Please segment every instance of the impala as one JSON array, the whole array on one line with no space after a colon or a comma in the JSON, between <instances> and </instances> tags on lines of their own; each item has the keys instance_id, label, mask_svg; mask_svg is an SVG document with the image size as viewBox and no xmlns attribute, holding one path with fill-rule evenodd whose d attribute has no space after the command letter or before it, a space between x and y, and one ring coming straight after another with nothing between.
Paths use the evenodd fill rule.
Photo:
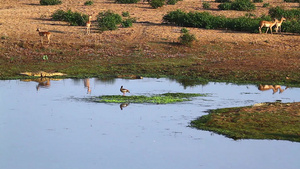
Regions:
<instances>
[{"instance_id":1,"label":"impala","mask_svg":"<svg viewBox=\"0 0 300 169\"><path fill-rule=\"evenodd\" d=\"M280 21L279 22L276 18L276 22L277 20L275 31L276 29L276 32L277 34L280 27L280 34L281 32L281 26L284 20L285 22L286 20L286 18L282 17Z\"/></svg>"},{"instance_id":2,"label":"impala","mask_svg":"<svg viewBox=\"0 0 300 169\"><path fill-rule=\"evenodd\" d=\"M274 34L272 32L272 28L277 22L276 18L274 21L275 22L267 21L260 21L259 26L259 31L261 34L261 28L266 27L267 27L267 29L266 34L268 31L270 27L271 34Z\"/></svg>"},{"instance_id":3,"label":"impala","mask_svg":"<svg viewBox=\"0 0 300 169\"><path fill-rule=\"evenodd\" d=\"M48 41L48 44L50 44L50 40L51 34L50 32L44 31L43 32L41 31L40 30L38 27L36 31L38 31L39 35L41 38L41 42L43 45L43 37L47 37Z\"/></svg>"},{"instance_id":4,"label":"impala","mask_svg":"<svg viewBox=\"0 0 300 169\"><path fill-rule=\"evenodd\" d=\"M89 15L88 20L88 22L86 22L87 34L90 34L90 30L91 24L92 15Z\"/></svg>"}]
</instances>

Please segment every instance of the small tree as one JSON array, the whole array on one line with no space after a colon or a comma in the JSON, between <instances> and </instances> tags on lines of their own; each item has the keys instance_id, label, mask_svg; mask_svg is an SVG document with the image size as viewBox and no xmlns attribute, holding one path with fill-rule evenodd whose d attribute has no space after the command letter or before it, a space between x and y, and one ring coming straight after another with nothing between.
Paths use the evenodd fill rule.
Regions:
<instances>
[{"instance_id":1,"label":"small tree","mask_svg":"<svg viewBox=\"0 0 300 169\"><path fill-rule=\"evenodd\" d=\"M108 11L99 13L97 16L97 19L98 25L101 31L112 30L113 30L117 29L119 24L121 24L122 20L122 17L120 15L116 14L109 10Z\"/></svg>"},{"instance_id":2,"label":"small tree","mask_svg":"<svg viewBox=\"0 0 300 169\"><path fill-rule=\"evenodd\" d=\"M179 38L180 43L183 45L187 46L191 46L192 44L196 39L194 35L189 33L190 32L185 32L187 33L183 33Z\"/></svg>"}]
</instances>

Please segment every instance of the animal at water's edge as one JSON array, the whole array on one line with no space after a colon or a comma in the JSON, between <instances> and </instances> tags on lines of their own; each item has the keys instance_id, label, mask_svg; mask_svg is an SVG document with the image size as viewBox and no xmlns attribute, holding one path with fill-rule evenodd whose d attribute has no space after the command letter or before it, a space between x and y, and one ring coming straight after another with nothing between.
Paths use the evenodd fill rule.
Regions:
<instances>
[{"instance_id":1,"label":"animal at water's edge","mask_svg":"<svg viewBox=\"0 0 300 169\"><path fill-rule=\"evenodd\" d=\"M275 18L274 22L268 21L263 21L265 20L261 21L260 21L259 25L259 29L260 35L262 33L261 29L264 27L268 27L267 28L266 34L270 28L271 34L273 34L272 29L275 24L276 26L277 21Z\"/></svg>"},{"instance_id":2,"label":"animal at water's edge","mask_svg":"<svg viewBox=\"0 0 300 169\"><path fill-rule=\"evenodd\" d=\"M121 86L120 90L123 94L124 97L126 93L130 93L131 92L127 89L123 88L123 86Z\"/></svg>"},{"instance_id":3,"label":"animal at water's edge","mask_svg":"<svg viewBox=\"0 0 300 169\"><path fill-rule=\"evenodd\" d=\"M43 45L43 37L47 37L48 41L48 44L50 44L51 33L47 31L40 31L40 27L39 29L38 27L36 31L38 31L39 35L41 38L41 42Z\"/></svg>"}]
</instances>

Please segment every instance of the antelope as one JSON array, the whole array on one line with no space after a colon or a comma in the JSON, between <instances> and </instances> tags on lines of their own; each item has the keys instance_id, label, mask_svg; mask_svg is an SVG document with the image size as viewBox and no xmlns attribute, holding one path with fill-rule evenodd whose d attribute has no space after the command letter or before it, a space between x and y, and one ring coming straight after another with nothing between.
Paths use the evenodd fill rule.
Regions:
<instances>
[{"instance_id":1,"label":"antelope","mask_svg":"<svg viewBox=\"0 0 300 169\"><path fill-rule=\"evenodd\" d=\"M89 15L88 19L88 23L87 21L86 24L87 34L90 34L90 29L91 23L92 15Z\"/></svg>"},{"instance_id":2,"label":"antelope","mask_svg":"<svg viewBox=\"0 0 300 169\"><path fill-rule=\"evenodd\" d=\"M123 88L123 86L121 86L120 90L123 94L124 97L127 92L129 93L131 92L127 89Z\"/></svg>"},{"instance_id":3,"label":"antelope","mask_svg":"<svg viewBox=\"0 0 300 169\"><path fill-rule=\"evenodd\" d=\"M279 93L281 93L285 90L283 89L282 89L280 85L274 85L276 86L270 85L262 85L260 84L258 88L260 91L264 91L272 89L273 90L273 94L275 94L279 89Z\"/></svg>"},{"instance_id":4,"label":"antelope","mask_svg":"<svg viewBox=\"0 0 300 169\"><path fill-rule=\"evenodd\" d=\"M274 34L272 32L272 28L277 22L276 18L274 21L275 22L267 21L262 20L264 21L260 21L259 26L259 31L261 35L261 28L266 27L267 27L267 29L266 34L268 31L270 27L271 34Z\"/></svg>"},{"instance_id":5,"label":"antelope","mask_svg":"<svg viewBox=\"0 0 300 169\"><path fill-rule=\"evenodd\" d=\"M276 29L276 32L277 34L280 27L280 34L281 32L281 26L284 20L285 22L286 20L286 18L282 17L280 21L279 22L276 18L276 22L277 20L275 31Z\"/></svg>"},{"instance_id":6,"label":"antelope","mask_svg":"<svg viewBox=\"0 0 300 169\"><path fill-rule=\"evenodd\" d=\"M38 31L39 35L41 38L41 42L43 45L43 37L46 36L48 40L48 44L50 44L50 41L51 33L46 31L43 32L42 33L38 27L36 31Z\"/></svg>"}]
</instances>

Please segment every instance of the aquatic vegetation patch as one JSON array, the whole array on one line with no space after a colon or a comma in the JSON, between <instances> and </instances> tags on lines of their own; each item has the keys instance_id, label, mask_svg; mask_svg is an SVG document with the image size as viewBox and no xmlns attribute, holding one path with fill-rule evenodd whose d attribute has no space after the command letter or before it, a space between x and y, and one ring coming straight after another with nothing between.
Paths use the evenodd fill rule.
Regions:
<instances>
[{"instance_id":1,"label":"aquatic vegetation patch","mask_svg":"<svg viewBox=\"0 0 300 169\"><path fill-rule=\"evenodd\" d=\"M191 127L194 127L198 129L211 131L220 134L224 135L230 138L237 139L267 139L286 140L300 142L300 102L296 103L270 103L262 104L259 106L253 106L233 108L227 108L221 109L211 110L209 114L202 116L195 120L191 122Z\"/></svg>"},{"instance_id":2,"label":"aquatic vegetation patch","mask_svg":"<svg viewBox=\"0 0 300 169\"><path fill-rule=\"evenodd\" d=\"M89 98L89 101L104 103L143 103L162 104L166 104L179 102L190 101L192 97L208 96L207 95L207 94L187 93L163 93L165 94L161 94L149 96L140 95L138 96L132 96L112 95L107 95L96 97Z\"/></svg>"}]
</instances>

